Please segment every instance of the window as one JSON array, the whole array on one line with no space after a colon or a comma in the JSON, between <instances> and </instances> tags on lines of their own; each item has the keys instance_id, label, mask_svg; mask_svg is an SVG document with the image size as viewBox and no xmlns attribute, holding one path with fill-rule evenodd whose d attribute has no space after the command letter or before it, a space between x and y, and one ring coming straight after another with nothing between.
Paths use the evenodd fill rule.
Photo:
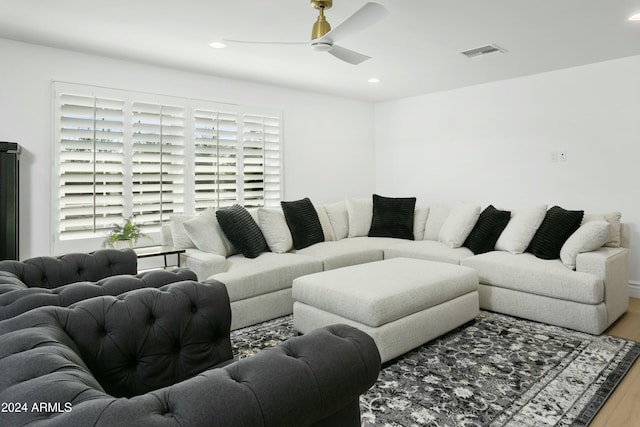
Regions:
<instances>
[{"instance_id":1,"label":"window","mask_svg":"<svg viewBox=\"0 0 640 427\"><path fill-rule=\"evenodd\" d=\"M120 223L124 217L133 216L145 233L154 233L175 214L198 212L211 206L221 208L237 203L250 207L279 205L282 188L282 116L280 111L131 92L56 82L54 86L55 107L54 176L54 253L67 252L78 240L91 240L95 250L95 239L104 240L113 223Z\"/></svg>"}]
</instances>

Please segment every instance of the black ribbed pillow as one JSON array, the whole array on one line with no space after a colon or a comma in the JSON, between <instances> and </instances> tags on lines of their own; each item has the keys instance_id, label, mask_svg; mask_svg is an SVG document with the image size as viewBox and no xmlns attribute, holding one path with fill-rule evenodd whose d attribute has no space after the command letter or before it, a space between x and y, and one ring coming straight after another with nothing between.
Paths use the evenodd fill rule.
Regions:
<instances>
[{"instance_id":1,"label":"black ribbed pillow","mask_svg":"<svg viewBox=\"0 0 640 427\"><path fill-rule=\"evenodd\" d=\"M293 240L293 245L295 249L302 249L325 240L324 233L316 210L309 198L305 198L297 201L281 201L281 206L288 226L291 232Z\"/></svg>"},{"instance_id":2,"label":"black ribbed pillow","mask_svg":"<svg viewBox=\"0 0 640 427\"><path fill-rule=\"evenodd\" d=\"M526 251L531 253L537 257L543 259L554 259L559 258L561 249L566 240L578 229L582 221L584 215L584 211L568 211L558 206L554 206L548 210L543 221L535 234Z\"/></svg>"},{"instance_id":3,"label":"black ribbed pillow","mask_svg":"<svg viewBox=\"0 0 640 427\"><path fill-rule=\"evenodd\" d=\"M497 241L500 235L507 225L511 216L511 212L496 209L493 205L490 205L482 211L473 229L465 241L463 245L469 249L475 254L479 254L495 250L494 249Z\"/></svg>"},{"instance_id":4,"label":"black ribbed pillow","mask_svg":"<svg viewBox=\"0 0 640 427\"><path fill-rule=\"evenodd\" d=\"M248 258L255 258L261 253L267 251L267 243L258 225L248 211L242 206L236 204L231 207L222 209L216 211L216 216L222 230L229 240L237 249L241 253Z\"/></svg>"},{"instance_id":5,"label":"black ribbed pillow","mask_svg":"<svg viewBox=\"0 0 640 427\"><path fill-rule=\"evenodd\" d=\"M373 194L373 212L372 223L368 235L370 237L389 237L414 240L413 228L416 197L404 198L393 198L385 197Z\"/></svg>"}]
</instances>

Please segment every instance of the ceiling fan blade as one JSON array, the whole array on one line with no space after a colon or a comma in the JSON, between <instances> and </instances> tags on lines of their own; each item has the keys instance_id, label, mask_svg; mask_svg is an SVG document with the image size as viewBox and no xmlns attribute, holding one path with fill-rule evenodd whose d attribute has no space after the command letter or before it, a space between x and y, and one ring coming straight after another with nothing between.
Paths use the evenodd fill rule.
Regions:
<instances>
[{"instance_id":1,"label":"ceiling fan blade","mask_svg":"<svg viewBox=\"0 0 640 427\"><path fill-rule=\"evenodd\" d=\"M249 44L272 45L307 45L310 43L306 41L260 41L242 40L226 39L222 39L222 41L227 43L244 44Z\"/></svg>"},{"instance_id":2,"label":"ceiling fan blade","mask_svg":"<svg viewBox=\"0 0 640 427\"><path fill-rule=\"evenodd\" d=\"M339 25L324 36L319 40L328 39L332 41L336 41L357 33L378 22L387 16L389 13L387 9L379 3L369 2Z\"/></svg>"},{"instance_id":3,"label":"ceiling fan blade","mask_svg":"<svg viewBox=\"0 0 640 427\"><path fill-rule=\"evenodd\" d=\"M328 53L341 60L354 65L357 65L371 58L370 57L348 49L342 47L334 44L331 50L328 51Z\"/></svg>"}]
</instances>

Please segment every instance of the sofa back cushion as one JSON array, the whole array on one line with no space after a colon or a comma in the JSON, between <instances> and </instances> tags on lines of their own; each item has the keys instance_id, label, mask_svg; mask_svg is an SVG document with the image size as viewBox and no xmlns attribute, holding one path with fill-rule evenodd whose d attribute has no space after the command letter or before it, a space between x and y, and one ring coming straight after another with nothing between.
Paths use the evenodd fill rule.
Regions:
<instances>
[{"instance_id":1,"label":"sofa back cushion","mask_svg":"<svg viewBox=\"0 0 640 427\"><path fill-rule=\"evenodd\" d=\"M189 238L198 249L204 252L216 254L225 257L225 258L236 253L236 249L226 236L217 220L215 208L208 208L207 209L192 217L184 221L182 225Z\"/></svg>"},{"instance_id":2,"label":"sofa back cushion","mask_svg":"<svg viewBox=\"0 0 640 427\"><path fill-rule=\"evenodd\" d=\"M13 275L29 287L38 287L51 289L68 284L81 281L97 281L106 277L122 274L137 274L137 257L134 251L130 249L119 250L115 249L102 249L90 254L84 253L73 253L55 257L49 256L31 258L24 261L5 260L0 262L0 270Z\"/></svg>"},{"instance_id":3,"label":"sofa back cushion","mask_svg":"<svg viewBox=\"0 0 640 427\"><path fill-rule=\"evenodd\" d=\"M332 228L336 240L340 240L347 238L349 230L349 220L346 201L343 201L331 204L328 204L323 206Z\"/></svg>"},{"instance_id":4,"label":"sofa back cushion","mask_svg":"<svg viewBox=\"0 0 640 427\"><path fill-rule=\"evenodd\" d=\"M149 288L129 292L116 297L109 296L82 301L66 309L66 316L61 322L69 336L78 348L83 360L107 393L117 397L131 397L177 383L231 358L230 329L231 315L228 296L225 286L217 281L203 285L192 281L183 281L157 289Z\"/></svg>"}]
</instances>

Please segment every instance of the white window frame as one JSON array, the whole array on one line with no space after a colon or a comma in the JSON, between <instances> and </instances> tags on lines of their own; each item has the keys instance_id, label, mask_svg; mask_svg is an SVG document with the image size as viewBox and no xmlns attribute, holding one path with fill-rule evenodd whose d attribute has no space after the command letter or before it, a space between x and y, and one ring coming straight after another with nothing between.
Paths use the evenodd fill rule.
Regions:
<instances>
[{"instance_id":1,"label":"white window frame","mask_svg":"<svg viewBox=\"0 0 640 427\"><path fill-rule=\"evenodd\" d=\"M213 101L174 97L54 81L52 85L53 103L53 121L52 213L52 254L97 250L108 235L108 230L82 233L77 237L64 238L61 234L61 188L61 94L113 99L123 101L123 154L124 158L122 196L124 200L120 220L133 216L145 225L142 229L152 240L140 240L139 245L157 244L161 242L160 225L167 222L171 214L192 214L209 207L220 208L237 203L253 207L260 206L272 207L278 206L283 194L283 123L281 110L219 103ZM184 178L177 201L160 220L151 219L153 208L139 209L133 205L133 193L144 187L150 187L151 200L164 194L174 197L173 193L162 192L162 181L157 182L152 178L146 178L144 186L134 181L134 151L133 136L136 129L142 127L133 121L133 106L135 102L167 107L173 111L184 111L182 126L184 142L184 153L180 154L177 147L174 159L179 163L182 154L184 159ZM200 168L196 163L198 156L198 131L196 127L196 111L222 111L238 120L234 144L236 152L235 194L229 187L223 192L206 192L208 176L203 185L196 183ZM245 191L245 180L250 174L249 168L253 169L253 174L264 182L253 191ZM257 157L247 157L247 174L244 168L244 154L246 150L258 153ZM180 127L180 120L172 118L174 130ZM149 138L163 138L151 129ZM156 191L150 181L161 187L160 192ZM203 187L206 198L199 201ZM141 212L151 212L150 217ZM245 201L245 194L251 195Z\"/></svg>"}]
</instances>

